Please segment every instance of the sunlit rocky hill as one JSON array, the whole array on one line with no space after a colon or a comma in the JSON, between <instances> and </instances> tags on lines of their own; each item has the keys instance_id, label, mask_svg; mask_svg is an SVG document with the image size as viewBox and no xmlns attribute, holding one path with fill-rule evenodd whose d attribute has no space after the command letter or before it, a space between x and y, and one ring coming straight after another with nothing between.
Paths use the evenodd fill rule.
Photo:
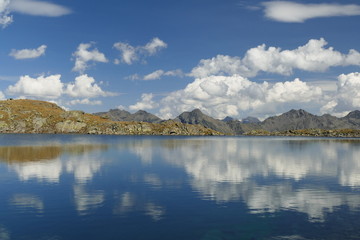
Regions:
<instances>
[{"instance_id":1,"label":"sunlit rocky hill","mask_svg":"<svg viewBox=\"0 0 360 240\"><path fill-rule=\"evenodd\" d=\"M53 103L43 101L31 100L5 100L0 102L0 133L69 133L92 134L136 135L221 135L216 131L200 125L194 125L171 121L166 121L159 123L137 122L133 121L125 122L119 122L110 120L110 119L85 113L81 111L66 111L60 107Z\"/></svg>"}]
</instances>

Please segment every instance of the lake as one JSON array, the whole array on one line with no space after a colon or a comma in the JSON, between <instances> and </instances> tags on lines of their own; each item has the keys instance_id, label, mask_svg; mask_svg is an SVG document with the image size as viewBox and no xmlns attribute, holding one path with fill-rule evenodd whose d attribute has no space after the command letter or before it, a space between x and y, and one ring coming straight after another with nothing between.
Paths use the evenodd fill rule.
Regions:
<instances>
[{"instance_id":1,"label":"lake","mask_svg":"<svg viewBox=\"0 0 360 240\"><path fill-rule=\"evenodd\" d=\"M269 137L188 137L166 136L98 136L70 135L11 135L0 135L0 240L27 240L130 239L212 240L229 239L360 239L360 140L347 139Z\"/></svg>"}]
</instances>

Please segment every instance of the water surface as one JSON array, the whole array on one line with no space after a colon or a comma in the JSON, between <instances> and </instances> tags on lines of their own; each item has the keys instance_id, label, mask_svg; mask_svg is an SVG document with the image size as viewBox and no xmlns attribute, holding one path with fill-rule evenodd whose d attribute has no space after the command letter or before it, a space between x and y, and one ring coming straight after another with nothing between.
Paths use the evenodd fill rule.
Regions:
<instances>
[{"instance_id":1,"label":"water surface","mask_svg":"<svg viewBox=\"0 0 360 240\"><path fill-rule=\"evenodd\" d=\"M16 239L62 240L83 239L228 239L360 239L360 141L355 139L300 138L266 137L180 137L112 136L50 135L0 135L0 240Z\"/></svg>"}]
</instances>

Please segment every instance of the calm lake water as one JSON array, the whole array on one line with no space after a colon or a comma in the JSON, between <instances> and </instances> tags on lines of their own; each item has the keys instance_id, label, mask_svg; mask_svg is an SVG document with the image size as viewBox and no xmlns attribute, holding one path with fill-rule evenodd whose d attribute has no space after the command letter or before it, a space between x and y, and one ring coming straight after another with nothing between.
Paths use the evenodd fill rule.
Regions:
<instances>
[{"instance_id":1,"label":"calm lake water","mask_svg":"<svg viewBox=\"0 0 360 240\"><path fill-rule=\"evenodd\" d=\"M208 240L227 239L360 239L360 141L339 139L260 137L179 137L44 135L0 135L0 240L29 240L130 239Z\"/></svg>"}]
</instances>

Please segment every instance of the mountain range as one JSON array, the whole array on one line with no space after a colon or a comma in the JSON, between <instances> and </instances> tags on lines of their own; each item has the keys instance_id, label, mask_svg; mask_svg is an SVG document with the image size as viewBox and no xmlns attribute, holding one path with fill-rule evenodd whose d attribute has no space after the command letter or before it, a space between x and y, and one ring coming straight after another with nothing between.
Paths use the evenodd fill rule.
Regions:
<instances>
[{"instance_id":1,"label":"mountain range","mask_svg":"<svg viewBox=\"0 0 360 240\"><path fill-rule=\"evenodd\" d=\"M186 124L170 120L159 123L152 123L140 121L113 121L105 117L105 118L86 113L82 111L67 111L53 103L43 101L23 99L14 100L0 100L0 133L34 133L61 134L65 133L121 135L223 135L213 130L200 125L196 125ZM140 112L133 117L143 116L145 112ZM145 119L155 120L155 118L149 118L145 117Z\"/></svg>"},{"instance_id":2,"label":"mountain range","mask_svg":"<svg viewBox=\"0 0 360 240\"><path fill-rule=\"evenodd\" d=\"M173 121L189 124L198 124L203 126L225 134L240 135L256 130L262 130L272 132L281 132L291 130L314 129L323 129L327 130L342 129L360 129L360 111L356 110L351 112L347 115L339 118L328 114L325 114L321 116L314 115L302 109L296 110L293 109L278 116L273 116L261 121L256 118L250 117L244 119L240 121L229 117L222 120L213 118L205 114L198 109L196 109L190 112L185 112L176 117ZM154 115L146 112L147 111L139 111L133 114L123 110L113 109L105 113L96 113L96 115L107 117L114 121L132 121L155 122L161 122L162 120Z\"/></svg>"}]
</instances>

